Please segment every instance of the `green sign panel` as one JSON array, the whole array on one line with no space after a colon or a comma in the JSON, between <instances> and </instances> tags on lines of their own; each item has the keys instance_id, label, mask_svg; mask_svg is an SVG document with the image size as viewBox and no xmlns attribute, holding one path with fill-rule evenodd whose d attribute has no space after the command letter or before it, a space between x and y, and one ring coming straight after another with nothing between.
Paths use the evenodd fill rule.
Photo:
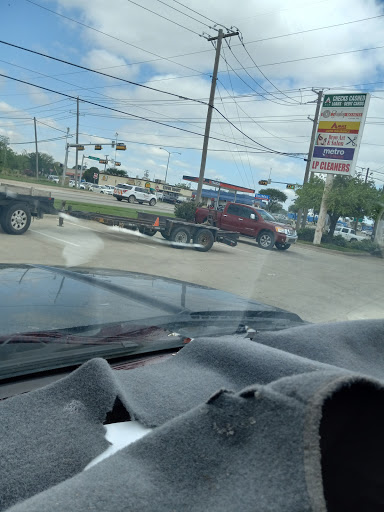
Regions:
<instances>
[{"instance_id":1,"label":"green sign panel","mask_svg":"<svg viewBox=\"0 0 384 512\"><path fill-rule=\"evenodd\" d=\"M358 107L363 108L365 104L367 95L365 94L333 94L331 95L325 95L324 98L323 107Z\"/></svg>"},{"instance_id":2,"label":"green sign panel","mask_svg":"<svg viewBox=\"0 0 384 512\"><path fill-rule=\"evenodd\" d=\"M99 161L100 158L98 157L89 156L87 157L86 158Z\"/></svg>"}]
</instances>

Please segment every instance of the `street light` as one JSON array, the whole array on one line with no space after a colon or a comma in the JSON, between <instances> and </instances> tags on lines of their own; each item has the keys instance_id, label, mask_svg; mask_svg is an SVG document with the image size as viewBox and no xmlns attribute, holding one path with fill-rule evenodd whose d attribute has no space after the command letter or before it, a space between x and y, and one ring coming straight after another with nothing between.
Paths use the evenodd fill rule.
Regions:
<instances>
[{"instance_id":1,"label":"street light","mask_svg":"<svg viewBox=\"0 0 384 512\"><path fill-rule=\"evenodd\" d=\"M160 147L159 149L166 151L168 154L168 158L166 171L165 176L165 184L167 181L167 177L169 162L171 153L172 154L177 154L181 155L181 153L179 152L170 152L164 148Z\"/></svg>"}]
</instances>

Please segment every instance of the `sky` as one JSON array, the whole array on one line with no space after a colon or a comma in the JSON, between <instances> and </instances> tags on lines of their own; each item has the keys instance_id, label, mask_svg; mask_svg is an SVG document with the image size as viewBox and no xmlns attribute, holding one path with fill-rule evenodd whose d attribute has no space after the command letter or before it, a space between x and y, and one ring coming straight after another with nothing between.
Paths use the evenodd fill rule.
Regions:
<instances>
[{"instance_id":1,"label":"sky","mask_svg":"<svg viewBox=\"0 0 384 512\"><path fill-rule=\"evenodd\" d=\"M286 188L286 183L302 183L309 146L318 89L331 93L368 92L372 94L357 165L359 170L369 168L378 187L384 184L384 43L381 35L384 31L384 4L374 0L298 0L287 2L278 0L112 0L0 0L0 16L2 23L0 50L0 74L27 82L23 83L0 76L0 136L8 137L11 148L18 152L34 152L34 116L37 121L39 151L51 154L57 161L64 162L66 130L70 129L68 142L73 143L76 129L76 96L80 98L79 143L109 143L116 138L127 145L127 151L115 154L130 176L142 176L147 169L151 178L164 179L169 155L168 183L180 183L183 175L198 176L215 52L214 43L206 38L217 36L219 28L240 33L223 41L215 98L205 176L258 190L258 181L270 177L274 187L285 191L291 200L295 192ZM111 146L104 146L101 153L87 146L85 156L116 157ZM11 43L67 62L59 62L3 43ZM111 76L106 76L74 67L73 63ZM76 153L72 149L67 166L74 166Z\"/></svg>"}]
</instances>

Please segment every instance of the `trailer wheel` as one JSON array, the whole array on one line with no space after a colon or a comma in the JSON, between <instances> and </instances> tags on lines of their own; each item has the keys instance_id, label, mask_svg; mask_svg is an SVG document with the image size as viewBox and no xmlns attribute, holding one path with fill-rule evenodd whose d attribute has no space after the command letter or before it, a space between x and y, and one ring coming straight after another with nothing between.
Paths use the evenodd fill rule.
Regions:
<instances>
[{"instance_id":1,"label":"trailer wheel","mask_svg":"<svg viewBox=\"0 0 384 512\"><path fill-rule=\"evenodd\" d=\"M4 208L0 219L1 225L3 229L6 233L16 235L20 235L27 231L30 225L31 221L31 214L28 206L22 203L15 203L5 208Z\"/></svg>"},{"instance_id":2,"label":"trailer wheel","mask_svg":"<svg viewBox=\"0 0 384 512\"><path fill-rule=\"evenodd\" d=\"M138 229L140 233L144 234L148 236L154 236L156 234L156 230L151 229L149 228L143 227L139 227Z\"/></svg>"},{"instance_id":3,"label":"trailer wheel","mask_svg":"<svg viewBox=\"0 0 384 512\"><path fill-rule=\"evenodd\" d=\"M195 249L198 251L202 252L206 252L210 250L214 242L214 237L212 233L209 229L199 229L195 234L193 240L194 244L198 244L202 247L196 247Z\"/></svg>"},{"instance_id":4,"label":"trailer wheel","mask_svg":"<svg viewBox=\"0 0 384 512\"><path fill-rule=\"evenodd\" d=\"M163 231L160 231L161 234L164 239L169 240L170 238L170 236Z\"/></svg>"},{"instance_id":5,"label":"trailer wheel","mask_svg":"<svg viewBox=\"0 0 384 512\"><path fill-rule=\"evenodd\" d=\"M172 230L171 234L169 239L173 242L177 243L178 244L188 244L190 241L191 235L189 229L183 226L179 226ZM173 245L174 247L179 248L183 248L183 246L177 245Z\"/></svg>"},{"instance_id":6,"label":"trailer wheel","mask_svg":"<svg viewBox=\"0 0 384 512\"><path fill-rule=\"evenodd\" d=\"M128 201L130 203L134 203L135 201L135 197L136 196L133 195L129 196Z\"/></svg>"},{"instance_id":7,"label":"trailer wheel","mask_svg":"<svg viewBox=\"0 0 384 512\"><path fill-rule=\"evenodd\" d=\"M115 198L119 201L122 201L122 197L117 197Z\"/></svg>"}]
</instances>

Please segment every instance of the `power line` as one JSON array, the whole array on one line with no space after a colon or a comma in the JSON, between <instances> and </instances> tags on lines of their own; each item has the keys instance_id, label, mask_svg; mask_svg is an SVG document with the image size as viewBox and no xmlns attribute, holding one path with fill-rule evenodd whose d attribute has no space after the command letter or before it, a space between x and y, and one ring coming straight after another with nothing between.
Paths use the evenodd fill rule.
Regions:
<instances>
[{"instance_id":1,"label":"power line","mask_svg":"<svg viewBox=\"0 0 384 512\"><path fill-rule=\"evenodd\" d=\"M117 37L97 29L75 19L69 17L58 12L41 5L36 2L32 0L26 0L27 2L47 11L51 13L61 17L78 24L90 30L94 31L107 37L111 38L127 45L159 58L154 60L165 60L185 68L195 71L197 70L171 60L171 58L163 57L155 53L123 40ZM151 62L150 60L146 62Z\"/></svg>"},{"instance_id":2,"label":"power line","mask_svg":"<svg viewBox=\"0 0 384 512\"><path fill-rule=\"evenodd\" d=\"M193 30L180 24L177 22L168 18L167 17L155 12L148 8L135 2L132 0L126 0L129 2L149 12L178 26L200 37L204 37L204 36Z\"/></svg>"},{"instance_id":3,"label":"power line","mask_svg":"<svg viewBox=\"0 0 384 512\"><path fill-rule=\"evenodd\" d=\"M285 96L290 100L292 100L292 98L291 98L277 87L276 86L263 72L256 63L246 47L245 46L242 36L240 37L239 35L239 38L244 49L251 60L255 65L258 70L267 81L279 92ZM297 103L301 103L296 100L293 100Z\"/></svg>"},{"instance_id":4,"label":"power line","mask_svg":"<svg viewBox=\"0 0 384 512\"><path fill-rule=\"evenodd\" d=\"M37 141L39 143L47 142L51 142L65 139L67 137L61 136L63 137L59 137ZM35 144L35 140L31 141L25 142L9 142L9 145L20 145L31 144Z\"/></svg>"},{"instance_id":5,"label":"power line","mask_svg":"<svg viewBox=\"0 0 384 512\"><path fill-rule=\"evenodd\" d=\"M35 120L40 124L42 124L52 129L59 131L63 133L67 133L67 131L66 130L62 130L55 127L46 123L45 123L38 119Z\"/></svg>"},{"instance_id":6,"label":"power line","mask_svg":"<svg viewBox=\"0 0 384 512\"><path fill-rule=\"evenodd\" d=\"M39 52L17 45L4 41L0 40L0 43L9 46L31 53L72 66L94 73L121 81L133 85L147 89L157 92L175 97L186 100L193 101L206 105L208 104L205 102L186 97L151 87L135 82L121 78L88 68L84 66L67 61Z\"/></svg>"},{"instance_id":7,"label":"power line","mask_svg":"<svg viewBox=\"0 0 384 512\"><path fill-rule=\"evenodd\" d=\"M162 0L156 0L160 3L176 11L193 20L204 25L205 26L211 29L213 29L214 28L207 24L202 21L197 19L178 9L168 4Z\"/></svg>"},{"instance_id":8,"label":"power line","mask_svg":"<svg viewBox=\"0 0 384 512\"><path fill-rule=\"evenodd\" d=\"M180 1L176 0L172 0L176 3L193 12L217 25L221 26L227 30L229 29L225 26L219 23L218 23L204 15L193 9L183 4Z\"/></svg>"}]
</instances>

